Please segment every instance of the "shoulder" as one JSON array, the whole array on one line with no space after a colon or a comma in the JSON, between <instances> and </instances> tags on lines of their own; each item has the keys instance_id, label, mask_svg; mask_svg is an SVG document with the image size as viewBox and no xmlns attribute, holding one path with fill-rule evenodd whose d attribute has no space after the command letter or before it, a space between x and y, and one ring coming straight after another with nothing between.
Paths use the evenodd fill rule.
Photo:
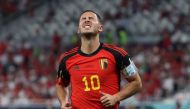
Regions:
<instances>
[{"instance_id":1,"label":"shoulder","mask_svg":"<svg viewBox=\"0 0 190 109\"><path fill-rule=\"evenodd\" d=\"M72 49L63 53L59 56L58 63L62 62L60 61L65 61L71 57L77 54L78 48L80 47L76 47Z\"/></svg>"},{"instance_id":2,"label":"shoulder","mask_svg":"<svg viewBox=\"0 0 190 109\"><path fill-rule=\"evenodd\" d=\"M126 51L120 47L116 46L118 45L111 44L103 43L103 49L104 49L112 53L117 54L124 56L128 54L127 51Z\"/></svg>"}]
</instances>

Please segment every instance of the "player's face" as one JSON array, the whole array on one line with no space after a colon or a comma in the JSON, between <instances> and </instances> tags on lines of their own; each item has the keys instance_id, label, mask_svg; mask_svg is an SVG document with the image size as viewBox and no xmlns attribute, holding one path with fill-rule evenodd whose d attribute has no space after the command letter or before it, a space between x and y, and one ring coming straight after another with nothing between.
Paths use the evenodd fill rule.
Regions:
<instances>
[{"instance_id":1,"label":"player's face","mask_svg":"<svg viewBox=\"0 0 190 109\"><path fill-rule=\"evenodd\" d=\"M86 12L82 14L79 21L78 33L83 35L88 34L97 34L102 31L102 26L99 21L95 13L91 12Z\"/></svg>"}]
</instances>

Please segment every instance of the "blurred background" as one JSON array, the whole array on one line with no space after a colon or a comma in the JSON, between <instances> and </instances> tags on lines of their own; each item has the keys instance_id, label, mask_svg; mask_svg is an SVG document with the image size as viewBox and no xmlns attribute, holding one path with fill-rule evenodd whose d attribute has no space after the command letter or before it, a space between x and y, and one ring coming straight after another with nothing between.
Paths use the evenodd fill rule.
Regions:
<instances>
[{"instance_id":1,"label":"blurred background","mask_svg":"<svg viewBox=\"0 0 190 109\"><path fill-rule=\"evenodd\" d=\"M120 103L120 109L190 109L190 24L190 0L109 0L109 2L105 0L0 0L0 109L59 109L59 103L55 93L55 77L56 79L55 63L59 55L63 52L81 43L76 33L80 13L87 9L91 9L102 15L104 27L104 32L100 34L101 41L117 45L124 48L131 56L138 68L143 81L143 90L134 96ZM123 84L124 80L120 83Z\"/></svg>"}]
</instances>

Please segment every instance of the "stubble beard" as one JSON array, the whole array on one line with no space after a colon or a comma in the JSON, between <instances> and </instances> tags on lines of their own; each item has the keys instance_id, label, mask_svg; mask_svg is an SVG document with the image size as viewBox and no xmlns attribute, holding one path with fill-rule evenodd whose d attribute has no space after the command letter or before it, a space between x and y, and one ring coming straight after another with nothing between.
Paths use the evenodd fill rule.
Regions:
<instances>
[{"instance_id":1,"label":"stubble beard","mask_svg":"<svg viewBox=\"0 0 190 109\"><path fill-rule=\"evenodd\" d=\"M97 35L97 33L93 32L88 32L84 33L79 33L80 37L84 37L89 40L92 38L96 37Z\"/></svg>"}]
</instances>

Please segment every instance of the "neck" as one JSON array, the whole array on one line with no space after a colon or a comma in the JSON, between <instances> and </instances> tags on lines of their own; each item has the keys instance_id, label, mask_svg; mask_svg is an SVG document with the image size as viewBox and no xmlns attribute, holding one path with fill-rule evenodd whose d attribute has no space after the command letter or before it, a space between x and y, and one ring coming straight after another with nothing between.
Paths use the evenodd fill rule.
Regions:
<instances>
[{"instance_id":1,"label":"neck","mask_svg":"<svg viewBox=\"0 0 190 109\"><path fill-rule=\"evenodd\" d=\"M86 54L90 54L96 51L100 45L99 38L98 34L97 36L91 36L93 37L89 36L91 37L85 36L81 36L81 51Z\"/></svg>"}]
</instances>

